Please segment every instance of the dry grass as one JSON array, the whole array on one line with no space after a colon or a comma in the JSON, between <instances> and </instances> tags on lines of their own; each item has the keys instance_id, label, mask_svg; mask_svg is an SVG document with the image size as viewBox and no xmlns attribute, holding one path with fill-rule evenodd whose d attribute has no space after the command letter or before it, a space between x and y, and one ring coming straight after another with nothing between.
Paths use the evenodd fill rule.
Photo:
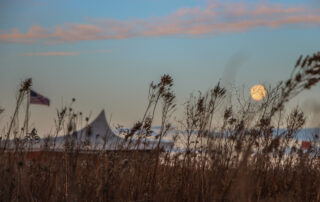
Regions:
<instances>
[{"instance_id":1,"label":"dry grass","mask_svg":"<svg viewBox=\"0 0 320 202\"><path fill-rule=\"evenodd\" d=\"M284 107L287 102L303 90L309 89L320 81L320 55L300 57L289 79L269 89L267 97L261 103L241 102L228 106L224 105L227 91L219 85L205 93L190 96L185 105L185 116L177 123L184 134L178 134L176 139L183 143L185 150L181 152L163 151L160 142L167 134L172 122L172 115L176 108L172 77L164 75L158 83L152 83L150 87L147 106L142 118L130 130L118 129L128 142L133 138L144 140L151 136L153 120L158 108L161 114L161 129L157 137L158 143L154 149L147 151L130 150L119 144L120 151L104 151L84 152L84 144L70 143L60 152L55 151L55 144L48 144L40 151L32 151L29 146L39 139L36 129L27 134L23 129L19 131L14 130L15 117L31 85L31 79L21 85L15 111L8 128L2 135L0 158L0 201L320 201L320 149L317 145L319 134L314 135L314 139L309 150L304 150L291 143L305 122L305 116L298 108L287 114ZM57 113L56 130L47 141L54 141L63 128L67 128L69 134L74 132L79 115L70 108L64 108ZM8 149L9 139L15 139L15 148ZM225 109L219 119L219 109ZM280 132L279 126L285 127L286 131ZM217 118L222 123L216 124Z\"/></svg>"}]
</instances>

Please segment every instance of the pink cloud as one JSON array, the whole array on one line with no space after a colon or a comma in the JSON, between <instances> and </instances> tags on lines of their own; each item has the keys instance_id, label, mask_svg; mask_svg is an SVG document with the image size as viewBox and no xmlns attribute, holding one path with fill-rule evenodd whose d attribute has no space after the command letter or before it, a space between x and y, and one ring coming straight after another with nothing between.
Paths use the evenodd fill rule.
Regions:
<instances>
[{"instance_id":1,"label":"pink cloud","mask_svg":"<svg viewBox=\"0 0 320 202\"><path fill-rule=\"evenodd\" d=\"M110 53L113 51L109 49L99 49L97 50L90 50L74 52L57 51L45 52L32 52L21 54L18 55L20 56L75 56L81 54L88 54L105 53Z\"/></svg>"},{"instance_id":2,"label":"pink cloud","mask_svg":"<svg viewBox=\"0 0 320 202\"><path fill-rule=\"evenodd\" d=\"M22 55L24 56L74 56L79 54L79 52L30 52L32 53L26 53Z\"/></svg>"},{"instance_id":3,"label":"pink cloud","mask_svg":"<svg viewBox=\"0 0 320 202\"><path fill-rule=\"evenodd\" d=\"M5 42L28 43L40 42L49 44L67 42L73 42L93 40L123 39L137 37L151 37L181 35L194 36L206 34L218 34L228 32L242 32L259 27L269 27L273 28L286 25L311 26L315 26L320 25L320 12L318 10L304 6L289 6L272 3L229 3L209 2L206 7L182 8L163 17L152 17L144 19L119 20L113 19L89 20L83 24L68 24L58 25L49 30L37 25L33 26L25 33L17 29L12 29L9 31L0 31L0 41Z\"/></svg>"},{"instance_id":4,"label":"pink cloud","mask_svg":"<svg viewBox=\"0 0 320 202\"><path fill-rule=\"evenodd\" d=\"M255 15L264 15L281 14L295 14L302 13L307 11L307 9L299 7L284 8L284 7L280 5L272 6L261 5L257 7L253 10L252 14Z\"/></svg>"},{"instance_id":5,"label":"pink cloud","mask_svg":"<svg viewBox=\"0 0 320 202\"><path fill-rule=\"evenodd\" d=\"M12 32L8 32L6 31L0 32L0 41L16 42L25 43L31 43L35 40L46 38L48 37L48 34L45 29L40 26L36 25L31 27L30 28L26 33L22 34L19 30L15 28L10 31Z\"/></svg>"}]
</instances>

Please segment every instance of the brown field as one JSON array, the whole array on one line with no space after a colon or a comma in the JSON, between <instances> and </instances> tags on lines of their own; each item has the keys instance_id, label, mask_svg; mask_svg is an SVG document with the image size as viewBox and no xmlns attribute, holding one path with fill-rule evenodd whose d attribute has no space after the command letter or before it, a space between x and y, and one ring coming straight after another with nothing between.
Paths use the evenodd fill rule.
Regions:
<instances>
[{"instance_id":1,"label":"brown field","mask_svg":"<svg viewBox=\"0 0 320 202\"><path fill-rule=\"evenodd\" d=\"M287 112L285 104L302 91L310 89L320 81L320 55L299 58L289 79L269 89L267 96L263 101L256 103L239 101L238 105L224 105L227 91L218 84L208 92L190 96L184 107L184 115L178 122L179 128L187 133L183 136L178 134L174 139L183 143L185 150L180 152L161 149L160 141L166 136L173 122L172 115L176 108L172 77L164 75L158 83L152 83L149 90L147 107L141 119L130 130L119 130L121 135L128 141L132 138L144 139L150 136L154 118L159 108L161 119L161 129L156 139L159 143L153 150L143 151L122 149L118 151L89 151L76 144L66 145L62 151L57 152L52 144L48 144L38 151L34 151L28 146L40 138L35 131L27 134L23 130L16 132L13 127L16 114L31 85L31 80L27 80L21 86L15 112L8 128L1 134L2 140L0 155L0 201L7 201L169 201L314 201L320 201L320 161L319 134L315 133L309 146L303 148L290 144L305 123L305 116L298 107ZM69 135L76 130L78 113L70 108L63 108L57 113L56 130L51 136L51 141L61 132L62 128L67 128ZM8 149L7 139L15 139L16 147ZM286 128L284 132L274 133L280 128ZM213 120L222 120L218 124ZM225 142L218 141L225 138Z\"/></svg>"}]
</instances>

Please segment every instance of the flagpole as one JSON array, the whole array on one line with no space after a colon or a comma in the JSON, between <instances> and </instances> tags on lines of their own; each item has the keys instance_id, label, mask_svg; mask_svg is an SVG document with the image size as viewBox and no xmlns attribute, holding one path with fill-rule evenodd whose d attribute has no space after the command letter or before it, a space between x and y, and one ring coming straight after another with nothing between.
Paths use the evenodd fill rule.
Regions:
<instances>
[{"instance_id":1,"label":"flagpole","mask_svg":"<svg viewBox=\"0 0 320 202\"><path fill-rule=\"evenodd\" d=\"M25 123L25 133L27 137L28 134L28 129L29 117L29 113L30 97L30 88L27 92L27 99L26 108Z\"/></svg>"}]
</instances>

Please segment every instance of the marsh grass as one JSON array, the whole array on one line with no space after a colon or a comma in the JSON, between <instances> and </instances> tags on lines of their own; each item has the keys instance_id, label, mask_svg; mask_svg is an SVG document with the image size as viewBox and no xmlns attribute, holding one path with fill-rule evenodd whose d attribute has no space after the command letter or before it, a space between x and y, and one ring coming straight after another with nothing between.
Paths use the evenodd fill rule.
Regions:
<instances>
[{"instance_id":1,"label":"marsh grass","mask_svg":"<svg viewBox=\"0 0 320 202\"><path fill-rule=\"evenodd\" d=\"M158 83L150 83L147 106L142 118L131 129L117 128L127 142L118 145L118 151L98 150L90 149L90 132L83 134L88 139L78 142L74 138L66 139L63 149L57 150L56 142L58 136L62 131L73 135L81 125L90 128L89 118L84 118L72 108L73 99L70 106L57 110L56 130L42 141L42 149L35 151L31 147L40 140L35 128L29 131L15 129L14 124L18 112L32 84L31 78L21 84L14 113L7 129L2 133L0 160L0 201L150 201L320 201L320 163L319 134L315 134L308 150L301 148L294 139L305 122L305 115L297 108L285 114L285 104L302 91L309 89L320 81L320 54L299 58L288 80L279 83L268 91L267 97L260 103L245 102L226 105L226 91L219 83L212 89L204 93L191 94L184 106L184 116L176 123L181 131L175 135L174 140L185 148L179 152L172 149L164 150L160 143L173 125L172 116L176 109L173 79L168 75L164 75ZM143 150L139 149L151 135L154 118L159 110L161 119L160 131L156 137L157 144L153 149ZM281 124L286 130L279 130ZM105 137L104 144L109 140ZM7 146L14 141L13 146Z\"/></svg>"}]
</instances>

